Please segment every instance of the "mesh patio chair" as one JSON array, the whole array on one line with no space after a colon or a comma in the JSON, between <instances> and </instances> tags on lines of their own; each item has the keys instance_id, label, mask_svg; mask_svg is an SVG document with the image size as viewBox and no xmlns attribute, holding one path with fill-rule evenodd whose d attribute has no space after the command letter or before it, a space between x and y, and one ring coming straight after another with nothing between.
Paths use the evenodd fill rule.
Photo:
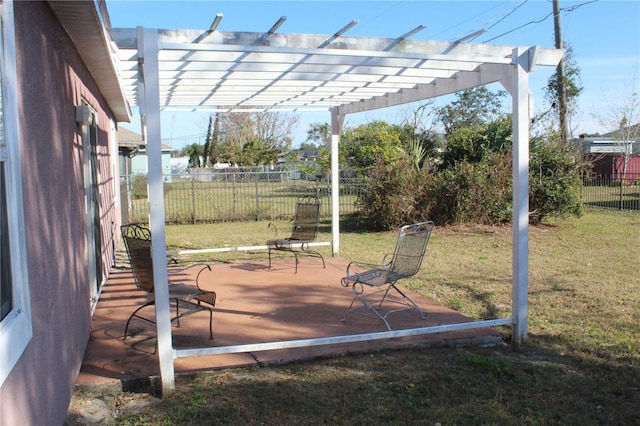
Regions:
<instances>
[{"instance_id":1,"label":"mesh patio chair","mask_svg":"<svg viewBox=\"0 0 640 426\"><path fill-rule=\"evenodd\" d=\"M395 249L392 255L387 254L380 265L370 264L356 261L349 264L346 270L346 276L341 279L341 284L346 287L351 287L355 296L342 319L343 323L349 313L351 313L382 320L390 331L392 329L387 318L390 314L406 310L415 310L422 319L427 319L418 305L412 300L396 285L399 280L413 276L418 272L425 254L428 242L434 225L432 221L428 221L410 225L406 225L400 228ZM386 309L382 304L386 302Z\"/></svg>"},{"instance_id":2,"label":"mesh patio chair","mask_svg":"<svg viewBox=\"0 0 640 426\"><path fill-rule=\"evenodd\" d=\"M297 200L295 214L294 218L290 221L291 225L291 235L285 238L277 238L278 230L276 226L271 222L268 226L274 228L277 237L267 241L269 257L269 268L271 268L272 258L272 251L278 251L289 252L295 255L295 271L297 274L299 260L298 255L305 255L313 257L318 257L322 260L323 268L326 267L323 256L319 253L309 248L309 243L315 241L319 227L320 209L321 204L319 199L315 197L305 197Z\"/></svg>"},{"instance_id":3,"label":"mesh patio chair","mask_svg":"<svg viewBox=\"0 0 640 426\"><path fill-rule=\"evenodd\" d=\"M154 288L151 236L149 229L135 224L121 226L122 235L137 288L148 293L148 301L136 309L131 315L127 321L124 332L123 340L126 339L130 322L135 317L154 324L154 320L143 316L139 313L143 308L156 304L153 296ZM216 292L200 289L198 282L201 273L205 270L211 270L210 265L206 265L197 273L195 286L182 283L169 283L169 299L175 306L175 315L172 319L180 327L180 318L201 311L208 311L210 318L209 325L210 339L213 339L212 326L212 315L216 300Z\"/></svg>"}]
</instances>

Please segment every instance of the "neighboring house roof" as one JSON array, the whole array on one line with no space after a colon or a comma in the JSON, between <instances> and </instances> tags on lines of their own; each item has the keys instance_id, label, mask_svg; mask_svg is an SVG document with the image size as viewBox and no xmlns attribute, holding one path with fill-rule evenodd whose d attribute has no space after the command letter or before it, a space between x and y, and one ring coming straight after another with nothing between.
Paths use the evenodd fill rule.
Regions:
<instances>
[{"instance_id":1,"label":"neighboring house roof","mask_svg":"<svg viewBox=\"0 0 640 426\"><path fill-rule=\"evenodd\" d=\"M573 140L578 146L583 154L623 154L627 153L636 154L640 153L640 143L637 141L629 141L625 142L616 140L611 137L599 136L601 137L578 138Z\"/></svg>"},{"instance_id":2,"label":"neighboring house roof","mask_svg":"<svg viewBox=\"0 0 640 426\"><path fill-rule=\"evenodd\" d=\"M80 1L49 1L49 5L73 41L84 62L94 78L109 107L119 122L131 122L131 109L124 93L119 71L114 60L116 55L106 28L111 26L106 8L106 2Z\"/></svg>"},{"instance_id":3,"label":"neighboring house roof","mask_svg":"<svg viewBox=\"0 0 640 426\"><path fill-rule=\"evenodd\" d=\"M144 142L142 136L139 134L122 127L118 127L118 146L131 149L138 149Z\"/></svg>"},{"instance_id":4,"label":"neighboring house roof","mask_svg":"<svg viewBox=\"0 0 640 426\"><path fill-rule=\"evenodd\" d=\"M640 135L640 123L636 124L628 127L622 134L625 135ZM614 131L601 135L603 137L607 137L612 138L618 136L620 133L620 131Z\"/></svg>"},{"instance_id":5,"label":"neighboring house roof","mask_svg":"<svg viewBox=\"0 0 640 426\"><path fill-rule=\"evenodd\" d=\"M136 149L141 152L146 151L145 142L140 134L134 132L123 127L118 127L118 146L131 149ZM166 144L162 144L161 147L162 151L174 151L174 148Z\"/></svg>"}]
</instances>

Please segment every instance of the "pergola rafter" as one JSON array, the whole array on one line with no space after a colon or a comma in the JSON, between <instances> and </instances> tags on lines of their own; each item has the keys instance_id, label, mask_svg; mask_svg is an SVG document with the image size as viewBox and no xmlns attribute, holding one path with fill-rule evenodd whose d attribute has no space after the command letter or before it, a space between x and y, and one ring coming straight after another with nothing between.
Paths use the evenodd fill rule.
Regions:
<instances>
[{"instance_id":1,"label":"pergola rafter","mask_svg":"<svg viewBox=\"0 0 640 426\"><path fill-rule=\"evenodd\" d=\"M292 111L297 109L326 111L336 106L348 110L347 105L373 102L366 110L381 108L379 97L394 95L398 100L388 106L410 102L405 96L419 100L447 93L442 90L434 90L432 95L424 87L431 85L442 87L443 82L453 87L448 93L456 92L456 84L450 84L451 79L466 79L465 73L480 74L478 81L492 82L493 70L485 71L487 65L513 65L513 47L427 41L409 41L405 35L397 39L377 39L357 37L306 35L296 34L211 32L158 30L159 49L158 62L161 106L162 110L204 108L221 111L232 111L247 108ZM132 29L112 29L111 34L119 48L120 67L128 98L136 100L139 94L137 80L140 74L137 50L137 31ZM540 65L552 65L558 56L555 50L537 49L546 53L537 60Z\"/></svg>"},{"instance_id":2,"label":"pergola rafter","mask_svg":"<svg viewBox=\"0 0 640 426\"><path fill-rule=\"evenodd\" d=\"M119 70L125 93L131 104L139 106L148 147L150 217L154 256L161 259L166 254L162 174L160 157L161 141L160 111L167 110L214 112L288 112L327 111L331 119L332 252L338 255L340 243L338 208L339 181L338 146L345 115L417 102L497 82L501 83L512 96L513 136L513 240L512 317L452 326L460 329L486 326L513 325L513 344L517 347L525 341L527 333L528 253L528 172L530 96L528 74L537 66L556 66L563 55L560 50L523 47L411 40L407 38L425 28L420 26L395 39L347 37L343 34L357 22L352 22L333 35L281 34L275 32L283 21L279 20L267 33L227 32L216 31L221 16L217 16L209 31L133 29L111 29L111 36L117 48ZM155 294L160 365L164 391L170 391L174 385L173 359L177 357L248 351L256 345L220 348L202 348L179 352L172 349L167 285L157 285ZM380 333L363 336L338 336L339 341L386 338L440 332L439 327L426 327L409 331ZM272 349L327 344L335 340L312 339L292 342L270 342L259 347ZM167 270L164 262L154 262L155 283L167 283Z\"/></svg>"}]
</instances>

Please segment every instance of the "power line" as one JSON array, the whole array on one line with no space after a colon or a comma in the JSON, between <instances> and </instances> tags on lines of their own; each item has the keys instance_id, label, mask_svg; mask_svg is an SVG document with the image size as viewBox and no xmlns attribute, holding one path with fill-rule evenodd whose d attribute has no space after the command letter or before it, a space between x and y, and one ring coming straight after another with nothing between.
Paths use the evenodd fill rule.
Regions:
<instances>
[{"instance_id":1,"label":"power line","mask_svg":"<svg viewBox=\"0 0 640 426\"><path fill-rule=\"evenodd\" d=\"M553 15L553 11L544 17L538 20L528 22L510 30L490 39L483 42L485 44L504 36L523 28L530 25L534 24L538 24L543 22ZM598 0L592 0L583 3L565 8L561 8L560 10L566 12L572 12L583 6L600 1Z\"/></svg>"},{"instance_id":2,"label":"power line","mask_svg":"<svg viewBox=\"0 0 640 426\"><path fill-rule=\"evenodd\" d=\"M485 44L504 36L523 28L529 25L542 23L543 22L551 16L553 15L553 11L541 19L536 21L531 21L525 24L519 26L513 29L499 35L483 42L483 44Z\"/></svg>"},{"instance_id":3,"label":"power line","mask_svg":"<svg viewBox=\"0 0 640 426\"><path fill-rule=\"evenodd\" d=\"M509 2L505 1L482 12L465 20L453 25L448 27L447 29L435 34L432 36L434 39L438 36L446 32L461 26L466 23L475 19L478 17L487 13L502 6L504 4ZM461 37L455 37L457 39Z\"/></svg>"},{"instance_id":4,"label":"power line","mask_svg":"<svg viewBox=\"0 0 640 426\"><path fill-rule=\"evenodd\" d=\"M394 3L394 4L387 8L382 11L373 17L369 19L365 22L360 23L359 28L361 28L365 27L370 24L377 19L386 14L391 10L395 8L401 4L406 2L403 0L401 0Z\"/></svg>"},{"instance_id":5,"label":"power line","mask_svg":"<svg viewBox=\"0 0 640 426\"><path fill-rule=\"evenodd\" d=\"M489 25L488 30L492 29L494 27L516 11L518 9L528 2L528 0L524 0L516 6L505 14L499 19L490 26Z\"/></svg>"},{"instance_id":6,"label":"power line","mask_svg":"<svg viewBox=\"0 0 640 426\"><path fill-rule=\"evenodd\" d=\"M513 8L507 12L502 15L501 17L495 18L494 17L495 22L489 26L486 30L480 32L476 35L468 39L470 41L478 37L494 27L505 19L512 14L521 7L529 1L527 0L523 0Z\"/></svg>"}]
</instances>

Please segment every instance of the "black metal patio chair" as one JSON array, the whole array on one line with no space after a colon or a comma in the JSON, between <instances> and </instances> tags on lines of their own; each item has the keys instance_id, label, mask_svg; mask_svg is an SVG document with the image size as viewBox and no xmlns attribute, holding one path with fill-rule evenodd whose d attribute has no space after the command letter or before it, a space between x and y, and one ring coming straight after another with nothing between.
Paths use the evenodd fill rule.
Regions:
<instances>
[{"instance_id":1,"label":"black metal patio chair","mask_svg":"<svg viewBox=\"0 0 640 426\"><path fill-rule=\"evenodd\" d=\"M390 314L406 310L415 310L422 319L427 319L418 305L412 300L396 285L398 281L415 275L419 270L424 257L429 239L434 225L432 221L428 221L400 227L394 254L387 254L380 265L366 263L354 261L347 266L346 276L341 279L341 284L346 287L351 287L355 296L342 319L343 323L349 313L351 313L382 320L390 331L392 329L387 318ZM383 309L383 303L388 307Z\"/></svg>"},{"instance_id":2,"label":"black metal patio chair","mask_svg":"<svg viewBox=\"0 0 640 426\"><path fill-rule=\"evenodd\" d=\"M130 322L135 317L154 324L155 321L138 313L144 308L155 304L154 291L154 284L151 237L149 229L135 224L121 226L122 235L137 288L148 293L148 300L134 311L127 321L124 332L123 340L126 339ZM211 270L210 265L204 265L197 275L195 285L169 282L169 299L175 306L175 315L172 319L180 327L180 318L203 310L209 312L209 325L210 339L213 339L212 325L213 311L216 300L216 292L204 290L199 287L198 281L201 273L205 270Z\"/></svg>"},{"instance_id":3,"label":"black metal patio chair","mask_svg":"<svg viewBox=\"0 0 640 426\"><path fill-rule=\"evenodd\" d=\"M290 236L283 238L277 238L278 232L277 226L270 222L268 226L274 229L276 234L274 239L268 240L267 243L269 258L269 269L271 268L272 258L272 251L278 251L289 252L293 254L295 258L295 271L297 274L299 260L297 256L302 255L321 258L324 268L326 267L324 259L322 255L316 251L310 249L310 243L314 242L318 233L321 203L319 199L315 197L304 197L297 200L295 214L294 218L289 222L291 227L291 232Z\"/></svg>"}]
</instances>

